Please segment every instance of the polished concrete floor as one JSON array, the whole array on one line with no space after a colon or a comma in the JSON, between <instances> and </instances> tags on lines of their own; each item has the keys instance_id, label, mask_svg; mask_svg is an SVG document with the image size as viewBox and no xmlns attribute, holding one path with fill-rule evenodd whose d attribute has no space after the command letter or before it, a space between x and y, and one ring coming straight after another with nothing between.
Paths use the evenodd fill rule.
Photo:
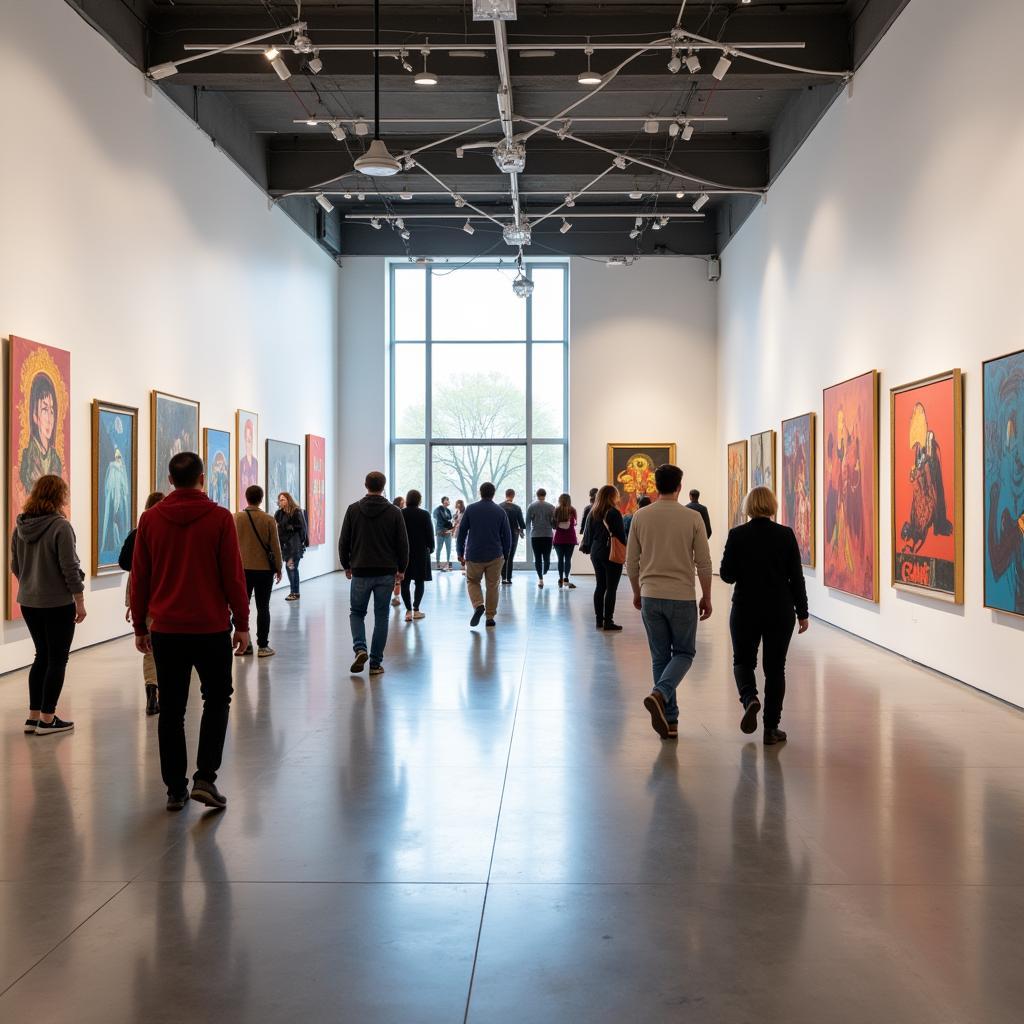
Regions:
<instances>
[{"instance_id":1,"label":"polished concrete floor","mask_svg":"<svg viewBox=\"0 0 1024 1024\"><path fill-rule=\"evenodd\" d=\"M504 591L498 630L470 632L461 576L443 576L427 588L426 619L408 626L395 611L384 677L350 676L346 583L340 575L309 582L297 606L274 597L276 659L239 662L222 786L231 804L219 815L192 804L179 816L166 813L157 762L156 721L143 718L139 659L126 639L73 655L63 710L78 723L72 735L42 739L22 735L25 672L0 678L0 1018L4 1022L502 1022L747 1021L999 1024L1024 1018L1024 715L820 623L793 644L784 747L766 749L739 733L727 638L727 589L716 583L717 612L701 630L697 663L682 687L679 742L660 742L640 704L649 687L647 651L637 613L621 608L626 632L611 637L592 630L589 579L574 592L538 591L525 574ZM199 726L196 701L188 725L193 743Z\"/></svg>"}]
</instances>

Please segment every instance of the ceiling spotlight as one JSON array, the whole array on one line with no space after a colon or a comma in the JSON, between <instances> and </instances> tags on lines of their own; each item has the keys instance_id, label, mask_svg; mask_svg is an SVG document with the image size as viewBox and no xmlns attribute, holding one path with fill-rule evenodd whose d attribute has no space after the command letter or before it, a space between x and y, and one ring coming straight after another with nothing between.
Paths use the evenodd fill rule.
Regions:
<instances>
[{"instance_id":1,"label":"ceiling spotlight","mask_svg":"<svg viewBox=\"0 0 1024 1024\"><path fill-rule=\"evenodd\" d=\"M464 147L457 147L455 152L457 159L464 159Z\"/></svg>"},{"instance_id":2,"label":"ceiling spotlight","mask_svg":"<svg viewBox=\"0 0 1024 1024\"><path fill-rule=\"evenodd\" d=\"M358 118L353 125L353 129L357 137L366 137L369 132L369 124L362 118Z\"/></svg>"},{"instance_id":3,"label":"ceiling spotlight","mask_svg":"<svg viewBox=\"0 0 1024 1024\"><path fill-rule=\"evenodd\" d=\"M333 121L331 125L330 131L334 139L340 142L346 140L346 132L340 121Z\"/></svg>"},{"instance_id":4,"label":"ceiling spotlight","mask_svg":"<svg viewBox=\"0 0 1024 1024\"><path fill-rule=\"evenodd\" d=\"M689 141L692 139L694 132L694 127L692 123L686 122L682 129L681 136L684 141Z\"/></svg>"},{"instance_id":5,"label":"ceiling spotlight","mask_svg":"<svg viewBox=\"0 0 1024 1024\"><path fill-rule=\"evenodd\" d=\"M632 200L643 200L643 192L639 191L631 191L627 196Z\"/></svg>"},{"instance_id":6,"label":"ceiling spotlight","mask_svg":"<svg viewBox=\"0 0 1024 1024\"><path fill-rule=\"evenodd\" d=\"M575 207L576 203L576 196L573 192L566 195L564 202L564 205L569 208Z\"/></svg>"},{"instance_id":7,"label":"ceiling spotlight","mask_svg":"<svg viewBox=\"0 0 1024 1024\"><path fill-rule=\"evenodd\" d=\"M264 55L271 65L281 81L286 81L291 77L291 73L287 65L281 56L279 51L275 46L270 46L264 51Z\"/></svg>"},{"instance_id":8,"label":"ceiling spotlight","mask_svg":"<svg viewBox=\"0 0 1024 1024\"><path fill-rule=\"evenodd\" d=\"M345 192L343 197L347 200L351 200L353 198L351 192Z\"/></svg>"},{"instance_id":9,"label":"ceiling spotlight","mask_svg":"<svg viewBox=\"0 0 1024 1024\"><path fill-rule=\"evenodd\" d=\"M668 216L662 215L655 226L660 229L666 227L669 223L670 219Z\"/></svg>"},{"instance_id":10,"label":"ceiling spotlight","mask_svg":"<svg viewBox=\"0 0 1024 1024\"><path fill-rule=\"evenodd\" d=\"M692 74L700 73L701 67L699 57L691 50L689 50L684 61L688 70Z\"/></svg>"},{"instance_id":11,"label":"ceiling spotlight","mask_svg":"<svg viewBox=\"0 0 1024 1024\"><path fill-rule=\"evenodd\" d=\"M643 223L642 218L637 217L635 221L634 227L629 233L629 239L636 239L641 234Z\"/></svg>"},{"instance_id":12,"label":"ceiling spotlight","mask_svg":"<svg viewBox=\"0 0 1024 1024\"><path fill-rule=\"evenodd\" d=\"M314 53L314 48L311 39L302 31L298 31L294 37L293 41L293 45L296 51L303 54Z\"/></svg>"},{"instance_id":13,"label":"ceiling spotlight","mask_svg":"<svg viewBox=\"0 0 1024 1024\"><path fill-rule=\"evenodd\" d=\"M314 126L314 127L318 125L318 120L314 118L310 118L305 121L307 126Z\"/></svg>"},{"instance_id":14,"label":"ceiling spotlight","mask_svg":"<svg viewBox=\"0 0 1024 1024\"><path fill-rule=\"evenodd\" d=\"M699 212L709 201L710 197L706 192L702 192L695 200L692 207L695 212Z\"/></svg>"},{"instance_id":15,"label":"ceiling spotlight","mask_svg":"<svg viewBox=\"0 0 1024 1024\"><path fill-rule=\"evenodd\" d=\"M379 219L374 217L370 219L370 223L371 227L375 230L381 230L381 223Z\"/></svg>"},{"instance_id":16,"label":"ceiling spotlight","mask_svg":"<svg viewBox=\"0 0 1024 1024\"><path fill-rule=\"evenodd\" d=\"M319 55L319 51L315 50L313 58L308 61L307 65L310 71L314 74L319 74L323 68L323 62Z\"/></svg>"},{"instance_id":17,"label":"ceiling spotlight","mask_svg":"<svg viewBox=\"0 0 1024 1024\"><path fill-rule=\"evenodd\" d=\"M334 206L323 192L316 195L315 200L324 210L328 214L334 210Z\"/></svg>"},{"instance_id":18,"label":"ceiling spotlight","mask_svg":"<svg viewBox=\"0 0 1024 1024\"><path fill-rule=\"evenodd\" d=\"M405 228L404 219L401 217L397 217L394 222L399 229L404 230Z\"/></svg>"},{"instance_id":19,"label":"ceiling spotlight","mask_svg":"<svg viewBox=\"0 0 1024 1024\"><path fill-rule=\"evenodd\" d=\"M426 86L433 86L438 84L438 77L427 69L427 61L430 51L428 47L424 47L420 52L423 57L423 71L416 74L413 80L415 85Z\"/></svg>"},{"instance_id":20,"label":"ceiling spotlight","mask_svg":"<svg viewBox=\"0 0 1024 1024\"><path fill-rule=\"evenodd\" d=\"M466 234L471 235L475 234L475 229L468 218L467 219L462 228L462 229Z\"/></svg>"},{"instance_id":21,"label":"ceiling spotlight","mask_svg":"<svg viewBox=\"0 0 1024 1024\"><path fill-rule=\"evenodd\" d=\"M523 274L521 268L518 274L512 285L514 293L521 298L528 298L533 294L534 288L534 282Z\"/></svg>"},{"instance_id":22,"label":"ceiling spotlight","mask_svg":"<svg viewBox=\"0 0 1024 1024\"><path fill-rule=\"evenodd\" d=\"M679 56L677 49L672 49L671 58L667 65L669 71L673 74L678 73L682 67L682 61Z\"/></svg>"},{"instance_id":23,"label":"ceiling spotlight","mask_svg":"<svg viewBox=\"0 0 1024 1024\"><path fill-rule=\"evenodd\" d=\"M412 200L413 196L411 192L407 191L403 191L398 194L401 200L407 201Z\"/></svg>"},{"instance_id":24,"label":"ceiling spotlight","mask_svg":"<svg viewBox=\"0 0 1024 1024\"><path fill-rule=\"evenodd\" d=\"M157 81L174 75L178 73L178 68L174 62L165 62L147 69L146 75L153 81Z\"/></svg>"},{"instance_id":25,"label":"ceiling spotlight","mask_svg":"<svg viewBox=\"0 0 1024 1024\"><path fill-rule=\"evenodd\" d=\"M640 233L640 229L635 227L629 233L629 238L633 240L639 237Z\"/></svg>"},{"instance_id":26,"label":"ceiling spotlight","mask_svg":"<svg viewBox=\"0 0 1024 1024\"><path fill-rule=\"evenodd\" d=\"M408 51L405 48L399 51L398 58L403 69L408 73L412 73L414 69L407 59L408 55Z\"/></svg>"},{"instance_id":27,"label":"ceiling spotlight","mask_svg":"<svg viewBox=\"0 0 1024 1024\"><path fill-rule=\"evenodd\" d=\"M564 218L562 218L562 223L559 230L561 234L565 234L569 232L573 225Z\"/></svg>"},{"instance_id":28,"label":"ceiling spotlight","mask_svg":"<svg viewBox=\"0 0 1024 1024\"><path fill-rule=\"evenodd\" d=\"M275 60L280 56L280 52L275 45L271 45L265 48L264 53L265 58L269 61Z\"/></svg>"},{"instance_id":29,"label":"ceiling spotlight","mask_svg":"<svg viewBox=\"0 0 1024 1024\"><path fill-rule=\"evenodd\" d=\"M657 134L659 127L659 121L653 117L643 122L643 131L647 134Z\"/></svg>"},{"instance_id":30,"label":"ceiling spotlight","mask_svg":"<svg viewBox=\"0 0 1024 1024\"><path fill-rule=\"evenodd\" d=\"M400 236L404 241L408 241L410 239L411 235L408 229L403 228L400 232Z\"/></svg>"},{"instance_id":31,"label":"ceiling spotlight","mask_svg":"<svg viewBox=\"0 0 1024 1024\"><path fill-rule=\"evenodd\" d=\"M455 193L453 195L453 201L456 208L464 208L466 204L466 200L459 194Z\"/></svg>"},{"instance_id":32,"label":"ceiling spotlight","mask_svg":"<svg viewBox=\"0 0 1024 1024\"><path fill-rule=\"evenodd\" d=\"M365 200L365 195L363 192L359 192L358 194L357 192L357 198L360 202Z\"/></svg>"},{"instance_id":33,"label":"ceiling spotlight","mask_svg":"<svg viewBox=\"0 0 1024 1024\"><path fill-rule=\"evenodd\" d=\"M676 199L681 200L685 197L685 192L683 191L677 191L675 195Z\"/></svg>"},{"instance_id":34,"label":"ceiling spotlight","mask_svg":"<svg viewBox=\"0 0 1024 1024\"><path fill-rule=\"evenodd\" d=\"M601 84L602 80L601 74L596 72L591 69L591 57L593 53L593 49L588 45L585 51L587 58L587 66L586 70L580 73L577 79L579 84L587 86L595 86Z\"/></svg>"},{"instance_id":35,"label":"ceiling spotlight","mask_svg":"<svg viewBox=\"0 0 1024 1024\"><path fill-rule=\"evenodd\" d=\"M560 140L565 140L571 126L571 120L565 120L557 132L557 138Z\"/></svg>"},{"instance_id":36,"label":"ceiling spotlight","mask_svg":"<svg viewBox=\"0 0 1024 1024\"><path fill-rule=\"evenodd\" d=\"M625 157L620 155L614 158L613 163L616 168L620 170L624 170L627 164L627 161Z\"/></svg>"},{"instance_id":37,"label":"ceiling spotlight","mask_svg":"<svg viewBox=\"0 0 1024 1024\"><path fill-rule=\"evenodd\" d=\"M674 138L678 136L680 130L680 126L678 122L674 121L669 124L668 133L670 137Z\"/></svg>"},{"instance_id":38,"label":"ceiling spotlight","mask_svg":"<svg viewBox=\"0 0 1024 1024\"><path fill-rule=\"evenodd\" d=\"M719 81L723 80L730 68L732 61L729 51L723 51L715 67L712 72L712 76Z\"/></svg>"},{"instance_id":39,"label":"ceiling spotlight","mask_svg":"<svg viewBox=\"0 0 1024 1024\"><path fill-rule=\"evenodd\" d=\"M383 140L375 138L370 144L366 152L354 161L354 168L361 173L371 176L378 177L392 176L401 170L401 164L399 160L392 156Z\"/></svg>"}]
</instances>

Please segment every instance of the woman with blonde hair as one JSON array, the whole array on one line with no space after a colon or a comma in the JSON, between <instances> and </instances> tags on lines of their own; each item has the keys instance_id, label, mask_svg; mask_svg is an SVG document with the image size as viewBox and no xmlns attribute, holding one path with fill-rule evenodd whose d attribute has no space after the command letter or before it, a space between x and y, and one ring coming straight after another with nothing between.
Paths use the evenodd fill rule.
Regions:
<instances>
[{"instance_id":1,"label":"woman with blonde hair","mask_svg":"<svg viewBox=\"0 0 1024 1024\"><path fill-rule=\"evenodd\" d=\"M786 686L785 669L788 649L797 621L800 634L807 630L809 623L808 603L798 544L791 528L772 522L778 507L775 495L768 487L755 487L746 497L744 507L748 522L733 528L728 536L720 568L722 582L734 584L730 629L734 654L734 675L744 713L741 722L741 731L750 734L757 729L757 714L761 710L755 673L759 645L762 650L762 662L765 680L764 743L770 745L785 741L788 735L779 728Z\"/></svg>"},{"instance_id":2,"label":"woman with blonde hair","mask_svg":"<svg viewBox=\"0 0 1024 1024\"><path fill-rule=\"evenodd\" d=\"M300 582L298 566L309 541L305 515L289 492L280 492L277 497L278 508L274 516L277 523L281 548L290 586L290 591L286 601L296 601L300 599Z\"/></svg>"},{"instance_id":3,"label":"woman with blonde hair","mask_svg":"<svg viewBox=\"0 0 1024 1024\"><path fill-rule=\"evenodd\" d=\"M56 705L63 687L67 663L76 625L85 619L84 579L76 549L75 533L66 516L69 492L68 484L60 477L52 474L39 477L24 504L11 540L11 571L19 583L17 599L34 644L35 657L29 672L30 708L24 731L39 736L71 731L75 724L56 716Z\"/></svg>"},{"instance_id":4,"label":"woman with blonde hair","mask_svg":"<svg viewBox=\"0 0 1024 1024\"><path fill-rule=\"evenodd\" d=\"M559 498L558 503L552 516L552 524L554 528L552 540L557 558L560 588L575 589L575 585L570 582L570 574L573 551L578 543L577 530L577 513L571 502L571 495L563 493Z\"/></svg>"},{"instance_id":5,"label":"woman with blonde hair","mask_svg":"<svg viewBox=\"0 0 1024 1024\"><path fill-rule=\"evenodd\" d=\"M606 485L599 490L587 520L580 552L589 554L594 568L596 582L594 596L597 629L612 632L622 631L622 627L614 621L617 592L624 565L621 559L625 554L626 534L624 520L618 508L620 497L618 489L612 485Z\"/></svg>"}]
</instances>

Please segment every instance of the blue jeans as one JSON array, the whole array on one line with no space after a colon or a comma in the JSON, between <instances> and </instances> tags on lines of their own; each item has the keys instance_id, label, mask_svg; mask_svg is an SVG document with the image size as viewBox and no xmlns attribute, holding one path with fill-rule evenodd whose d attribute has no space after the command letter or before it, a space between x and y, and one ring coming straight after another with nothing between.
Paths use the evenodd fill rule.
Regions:
<instances>
[{"instance_id":1,"label":"blue jeans","mask_svg":"<svg viewBox=\"0 0 1024 1024\"><path fill-rule=\"evenodd\" d=\"M437 565L441 566L442 562L451 562L452 538L452 534L436 534ZM446 550L446 558L441 557L443 550Z\"/></svg>"},{"instance_id":2,"label":"blue jeans","mask_svg":"<svg viewBox=\"0 0 1024 1024\"><path fill-rule=\"evenodd\" d=\"M676 696L678 686L690 668L694 659L698 616L697 602L644 597L642 601L642 617L647 634L652 660L654 687L664 699L667 721L678 722L679 711Z\"/></svg>"},{"instance_id":3,"label":"blue jeans","mask_svg":"<svg viewBox=\"0 0 1024 1024\"><path fill-rule=\"evenodd\" d=\"M388 635L391 597L395 586L395 576L391 575L372 577L352 577L350 592L350 623L354 652L367 651L365 621L371 596L374 604L374 626L369 654L370 666L375 667L381 664Z\"/></svg>"},{"instance_id":4,"label":"blue jeans","mask_svg":"<svg viewBox=\"0 0 1024 1024\"><path fill-rule=\"evenodd\" d=\"M298 561L294 561L292 567L288 567L287 562L285 567L290 587L290 593L295 594L300 594L300 577L298 565Z\"/></svg>"}]
</instances>

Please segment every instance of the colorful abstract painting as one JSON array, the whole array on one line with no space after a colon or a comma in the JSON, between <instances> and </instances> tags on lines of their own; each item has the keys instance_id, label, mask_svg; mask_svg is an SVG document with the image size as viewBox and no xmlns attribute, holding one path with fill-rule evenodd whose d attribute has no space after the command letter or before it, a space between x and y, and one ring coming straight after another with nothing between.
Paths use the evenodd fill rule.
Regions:
<instances>
[{"instance_id":1,"label":"colorful abstract painting","mask_svg":"<svg viewBox=\"0 0 1024 1024\"><path fill-rule=\"evenodd\" d=\"M638 444L609 443L607 447L608 471L608 482L618 488L621 497L619 507L623 515L635 512L641 497L647 496L653 499L656 495L655 472L659 465L676 463L676 445L672 443Z\"/></svg>"},{"instance_id":2,"label":"colorful abstract painting","mask_svg":"<svg viewBox=\"0 0 1024 1024\"><path fill-rule=\"evenodd\" d=\"M775 458L776 436L774 430L768 430L752 435L750 439L750 488L766 486L774 492L776 488L776 473Z\"/></svg>"},{"instance_id":3,"label":"colorful abstract painting","mask_svg":"<svg viewBox=\"0 0 1024 1024\"><path fill-rule=\"evenodd\" d=\"M983 362L984 510L984 603L986 607L1024 616L1024 350Z\"/></svg>"},{"instance_id":4,"label":"colorful abstract painting","mask_svg":"<svg viewBox=\"0 0 1024 1024\"><path fill-rule=\"evenodd\" d=\"M120 572L118 558L125 539L136 524L137 510L137 468L138 408L94 400L92 407L92 572L94 576Z\"/></svg>"},{"instance_id":5,"label":"colorful abstract painting","mask_svg":"<svg viewBox=\"0 0 1024 1024\"><path fill-rule=\"evenodd\" d=\"M248 503L245 498L245 492L248 487L261 484L260 470L258 457L259 447L259 417L255 412L240 409L236 410L236 449L238 462L237 469L238 492L237 499L237 509L244 509Z\"/></svg>"},{"instance_id":6,"label":"colorful abstract painting","mask_svg":"<svg viewBox=\"0 0 1024 1024\"><path fill-rule=\"evenodd\" d=\"M302 506L301 489L301 447L297 444L275 440L266 439L266 498L267 508L272 511L277 510L277 496L283 492L289 493L297 505Z\"/></svg>"},{"instance_id":7,"label":"colorful abstract painting","mask_svg":"<svg viewBox=\"0 0 1024 1024\"><path fill-rule=\"evenodd\" d=\"M203 429L203 458L205 470L206 492L214 502L230 511L232 499L231 478L231 438L230 431L208 428Z\"/></svg>"},{"instance_id":8,"label":"colorful abstract painting","mask_svg":"<svg viewBox=\"0 0 1024 1024\"><path fill-rule=\"evenodd\" d=\"M166 490L169 462L173 456L182 452L193 452L200 455L199 442L200 402L154 390L151 394L151 490Z\"/></svg>"},{"instance_id":9,"label":"colorful abstract painting","mask_svg":"<svg viewBox=\"0 0 1024 1024\"><path fill-rule=\"evenodd\" d=\"M307 433L305 440L306 444L306 491L309 546L316 546L326 542L326 522L325 518L326 504L325 479L325 438Z\"/></svg>"},{"instance_id":10,"label":"colorful abstract painting","mask_svg":"<svg viewBox=\"0 0 1024 1024\"><path fill-rule=\"evenodd\" d=\"M747 476L748 442L744 440L728 444L727 450L727 474L728 522L729 530L740 525L745 521L743 509L747 490Z\"/></svg>"},{"instance_id":11,"label":"colorful abstract painting","mask_svg":"<svg viewBox=\"0 0 1024 1024\"><path fill-rule=\"evenodd\" d=\"M803 565L813 567L815 563L815 416L813 412L782 421L781 435L782 458L781 471L781 490L778 522L791 527L796 537Z\"/></svg>"},{"instance_id":12,"label":"colorful abstract painting","mask_svg":"<svg viewBox=\"0 0 1024 1024\"><path fill-rule=\"evenodd\" d=\"M878 372L870 372L826 389L823 395L823 415L824 581L826 586L874 602L878 602Z\"/></svg>"}]
</instances>

